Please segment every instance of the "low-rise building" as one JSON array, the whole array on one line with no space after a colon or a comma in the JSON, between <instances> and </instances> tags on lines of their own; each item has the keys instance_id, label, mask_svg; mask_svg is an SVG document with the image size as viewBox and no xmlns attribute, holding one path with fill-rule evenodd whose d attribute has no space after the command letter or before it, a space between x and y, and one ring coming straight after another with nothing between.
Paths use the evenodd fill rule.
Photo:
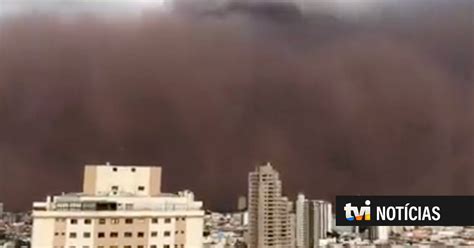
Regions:
<instances>
[{"instance_id":1,"label":"low-rise building","mask_svg":"<svg viewBox=\"0 0 474 248\"><path fill-rule=\"evenodd\" d=\"M175 194L161 193L161 167L113 166L109 165L86 166L83 192L66 194L46 198L46 202L35 202L33 208L33 225L32 248L60 248L64 247L91 248L202 248L203 222L204 213L201 202L194 200L194 194L188 190Z\"/></svg>"}]
</instances>

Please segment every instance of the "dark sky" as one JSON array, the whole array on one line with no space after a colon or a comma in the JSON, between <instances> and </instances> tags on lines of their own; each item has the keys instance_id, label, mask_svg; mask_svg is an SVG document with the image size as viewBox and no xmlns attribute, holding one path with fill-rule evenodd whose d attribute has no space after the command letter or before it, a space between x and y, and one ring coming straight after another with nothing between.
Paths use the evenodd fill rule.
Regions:
<instances>
[{"instance_id":1,"label":"dark sky","mask_svg":"<svg viewBox=\"0 0 474 248\"><path fill-rule=\"evenodd\" d=\"M439 1L416 0L391 2L369 15L337 18L322 10L303 14L294 6L265 4L249 5L236 4L220 9L205 10L188 6L167 14L148 11L140 17L103 19L97 13L68 16L36 12L0 19L0 198L10 210L28 210L33 200L43 200L46 195L81 190L83 164L111 162L117 164L150 164L163 166L164 190L171 192L189 188L211 209L232 209L239 195L246 194L247 174L261 161L271 161L282 174L285 193L292 198L301 190L312 198L331 198L337 194L474 194L474 167L473 2L465 0Z\"/></svg>"}]
</instances>

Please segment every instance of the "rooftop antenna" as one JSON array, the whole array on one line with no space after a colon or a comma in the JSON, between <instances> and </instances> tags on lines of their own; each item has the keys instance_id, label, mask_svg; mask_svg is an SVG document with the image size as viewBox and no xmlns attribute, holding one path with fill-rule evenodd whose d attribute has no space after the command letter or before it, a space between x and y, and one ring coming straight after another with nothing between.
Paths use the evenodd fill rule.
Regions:
<instances>
[{"instance_id":1,"label":"rooftop antenna","mask_svg":"<svg viewBox=\"0 0 474 248\"><path fill-rule=\"evenodd\" d=\"M106 163L106 166L110 166L111 164L108 160Z\"/></svg>"}]
</instances>

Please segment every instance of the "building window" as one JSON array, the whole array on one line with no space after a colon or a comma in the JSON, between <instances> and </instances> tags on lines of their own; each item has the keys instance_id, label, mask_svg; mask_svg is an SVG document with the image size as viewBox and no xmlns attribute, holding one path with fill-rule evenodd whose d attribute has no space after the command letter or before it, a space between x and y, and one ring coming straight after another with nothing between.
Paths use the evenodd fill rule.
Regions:
<instances>
[{"instance_id":1,"label":"building window","mask_svg":"<svg viewBox=\"0 0 474 248\"><path fill-rule=\"evenodd\" d=\"M69 238L76 238L77 236L78 235L74 232L70 232L72 233L69 233Z\"/></svg>"},{"instance_id":2,"label":"building window","mask_svg":"<svg viewBox=\"0 0 474 248\"><path fill-rule=\"evenodd\" d=\"M152 232L151 233L151 237L157 237L158 235L159 234L155 231L154 231Z\"/></svg>"},{"instance_id":3,"label":"building window","mask_svg":"<svg viewBox=\"0 0 474 248\"><path fill-rule=\"evenodd\" d=\"M164 222L167 223L171 223L171 218L165 218Z\"/></svg>"},{"instance_id":4,"label":"building window","mask_svg":"<svg viewBox=\"0 0 474 248\"><path fill-rule=\"evenodd\" d=\"M112 191L118 191L119 187L117 186L113 186L111 187Z\"/></svg>"},{"instance_id":5,"label":"building window","mask_svg":"<svg viewBox=\"0 0 474 248\"><path fill-rule=\"evenodd\" d=\"M91 222L91 219L85 219L84 222L84 224L88 225L91 224L92 220Z\"/></svg>"},{"instance_id":6,"label":"building window","mask_svg":"<svg viewBox=\"0 0 474 248\"><path fill-rule=\"evenodd\" d=\"M132 172L136 172L136 168L132 168L131 170Z\"/></svg>"},{"instance_id":7,"label":"building window","mask_svg":"<svg viewBox=\"0 0 474 248\"><path fill-rule=\"evenodd\" d=\"M165 231L164 233L164 237L169 237L171 233L169 232L171 231Z\"/></svg>"},{"instance_id":8,"label":"building window","mask_svg":"<svg viewBox=\"0 0 474 248\"><path fill-rule=\"evenodd\" d=\"M132 246L130 245L125 245L124 248L132 248Z\"/></svg>"},{"instance_id":9,"label":"building window","mask_svg":"<svg viewBox=\"0 0 474 248\"><path fill-rule=\"evenodd\" d=\"M111 238L117 238L118 236L118 232L111 232L110 235Z\"/></svg>"},{"instance_id":10,"label":"building window","mask_svg":"<svg viewBox=\"0 0 474 248\"><path fill-rule=\"evenodd\" d=\"M137 237L142 238L144 237L144 232L138 232Z\"/></svg>"},{"instance_id":11,"label":"building window","mask_svg":"<svg viewBox=\"0 0 474 248\"><path fill-rule=\"evenodd\" d=\"M138 245L137 248L144 248L144 246L142 245Z\"/></svg>"},{"instance_id":12,"label":"building window","mask_svg":"<svg viewBox=\"0 0 474 248\"><path fill-rule=\"evenodd\" d=\"M125 232L124 235L124 237L129 238L133 236L132 232Z\"/></svg>"},{"instance_id":13,"label":"building window","mask_svg":"<svg viewBox=\"0 0 474 248\"><path fill-rule=\"evenodd\" d=\"M102 218L100 219L99 220L99 224L101 225L106 224L106 219Z\"/></svg>"},{"instance_id":14,"label":"building window","mask_svg":"<svg viewBox=\"0 0 474 248\"><path fill-rule=\"evenodd\" d=\"M143 186L139 186L138 189L138 191L144 191L145 189L145 187Z\"/></svg>"},{"instance_id":15,"label":"building window","mask_svg":"<svg viewBox=\"0 0 474 248\"><path fill-rule=\"evenodd\" d=\"M98 238L105 238L105 233L103 232L99 232L98 234Z\"/></svg>"},{"instance_id":16,"label":"building window","mask_svg":"<svg viewBox=\"0 0 474 248\"><path fill-rule=\"evenodd\" d=\"M127 218L126 220L125 218L125 223L128 224L133 224L133 219L129 218Z\"/></svg>"},{"instance_id":17,"label":"building window","mask_svg":"<svg viewBox=\"0 0 474 248\"><path fill-rule=\"evenodd\" d=\"M158 223L158 219L156 218L152 218L152 222L153 224L157 224Z\"/></svg>"},{"instance_id":18,"label":"building window","mask_svg":"<svg viewBox=\"0 0 474 248\"><path fill-rule=\"evenodd\" d=\"M163 245L163 248L170 248L170 245L166 244L167 245Z\"/></svg>"},{"instance_id":19,"label":"building window","mask_svg":"<svg viewBox=\"0 0 474 248\"><path fill-rule=\"evenodd\" d=\"M112 220L111 218L111 223L114 224L119 224L120 220L117 218L113 218Z\"/></svg>"},{"instance_id":20,"label":"building window","mask_svg":"<svg viewBox=\"0 0 474 248\"><path fill-rule=\"evenodd\" d=\"M77 224L78 222L78 220L76 219L71 219L70 222L72 224Z\"/></svg>"},{"instance_id":21,"label":"building window","mask_svg":"<svg viewBox=\"0 0 474 248\"><path fill-rule=\"evenodd\" d=\"M157 245L150 245L150 248L157 248Z\"/></svg>"},{"instance_id":22,"label":"building window","mask_svg":"<svg viewBox=\"0 0 474 248\"><path fill-rule=\"evenodd\" d=\"M118 169L115 167L113 169L114 172L117 172Z\"/></svg>"},{"instance_id":23,"label":"building window","mask_svg":"<svg viewBox=\"0 0 474 248\"><path fill-rule=\"evenodd\" d=\"M89 232L84 232L83 235L84 238L90 238L91 237L91 233Z\"/></svg>"}]
</instances>

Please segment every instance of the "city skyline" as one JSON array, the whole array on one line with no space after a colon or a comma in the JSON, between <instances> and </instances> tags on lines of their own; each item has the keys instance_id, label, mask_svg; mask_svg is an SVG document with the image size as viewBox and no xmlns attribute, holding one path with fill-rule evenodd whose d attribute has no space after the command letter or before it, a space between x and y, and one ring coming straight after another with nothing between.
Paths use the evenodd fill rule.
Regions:
<instances>
[{"instance_id":1,"label":"city skyline","mask_svg":"<svg viewBox=\"0 0 474 248\"><path fill-rule=\"evenodd\" d=\"M81 193L65 193L53 196L47 196L45 201L33 202L33 214L21 213L0 213L0 245L6 248L12 248L14 244L35 248L65 247L100 248L209 248L229 247L242 248L301 248L324 247L328 248L349 247L359 248L382 247L452 247L468 247L473 244L474 231L472 227L435 226L427 227L401 226L353 226L348 229L335 224L332 204L324 200L310 200L300 193L295 201L290 200L282 194L283 185L279 173L270 163L259 163L248 175L248 209L226 213L204 210L202 201L196 201L193 193L187 190L176 193L164 193L161 188L162 167L153 166L116 165L109 163L101 165L85 165L84 171L83 189ZM244 207L240 201L247 197L238 197L239 208Z\"/></svg>"}]
</instances>

